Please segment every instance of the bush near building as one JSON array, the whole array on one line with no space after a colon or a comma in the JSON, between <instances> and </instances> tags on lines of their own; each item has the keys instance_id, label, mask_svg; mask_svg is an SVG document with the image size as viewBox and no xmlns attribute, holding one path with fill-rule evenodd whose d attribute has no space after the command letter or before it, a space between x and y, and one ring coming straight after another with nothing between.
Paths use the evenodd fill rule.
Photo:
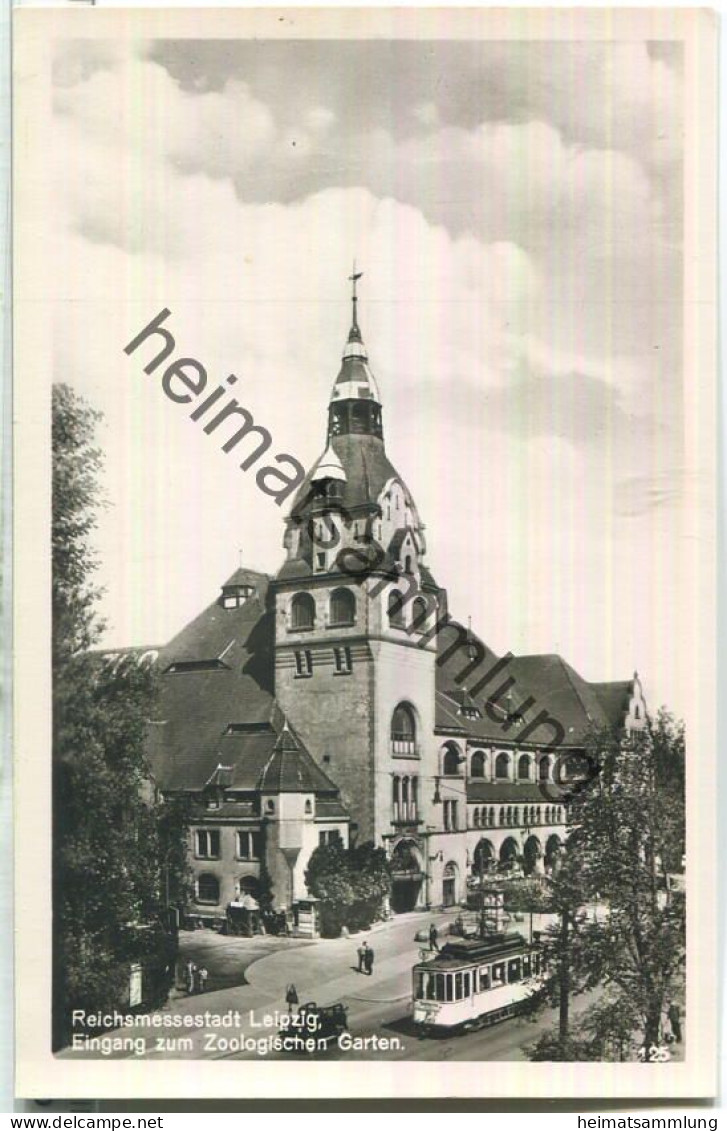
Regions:
<instances>
[{"instance_id":1,"label":"bush near building","mask_svg":"<svg viewBox=\"0 0 727 1131\"><path fill-rule=\"evenodd\" d=\"M337 937L344 926L350 931L366 930L382 914L391 886L390 871L385 851L368 842L346 849L339 841L318 847L311 856L305 875L306 885L311 895L320 900L321 932L325 937Z\"/></svg>"}]
</instances>

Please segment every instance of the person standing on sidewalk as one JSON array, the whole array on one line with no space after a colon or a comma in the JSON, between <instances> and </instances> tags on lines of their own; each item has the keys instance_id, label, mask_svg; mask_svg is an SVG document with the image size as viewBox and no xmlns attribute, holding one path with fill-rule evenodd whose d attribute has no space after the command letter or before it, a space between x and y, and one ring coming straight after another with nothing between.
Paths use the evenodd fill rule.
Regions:
<instances>
[{"instance_id":1,"label":"person standing on sidewalk","mask_svg":"<svg viewBox=\"0 0 727 1131\"><path fill-rule=\"evenodd\" d=\"M358 973L364 972L366 965L366 954L368 947L367 941L366 943L365 939L357 949L358 965Z\"/></svg>"},{"instance_id":2,"label":"person standing on sidewalk","mask_svg":"<svg viewBox=\"0 0 727 1131\"><path fill-rule=\"evenodd\" d=\"M293 1013L293 1006L296 1006L300 1003L295 985L292 983L287 986L285 998L289 1014Z\"/></svg>"},{"instance_id":3,"label":"person standing on sidewalk","mask_svg":"<svg viewBox=\"0 0 727 1131\"><path fill-rule=\"evenodd\" d=\"M372 948L367 945L366 946L365 961L365 968L367 975L371 975L373 970L374 960L374 952Z\"/></svg>"},{"instance_id":4,"label":"person standing on sidewalk","mask_svg":"<svg viewBox=\"0 0 727 1131\"><path fill-rule=\"evenodd\" d=\"M435 923L432 923L429 930L429 939L430 949L439 951L438 940L438 931Z\"/></svg>"},{"instance_id":5,"label":"person standing on sidewalk","mask_svg":"<svg viewBox=\"0 0 727 1131\"><path fill-rule=\"evenodd\" d=\"M198 972L198 992L205 993L208 976L208 972L205 967L201 967Z\"/></svg>"}]
</instances>

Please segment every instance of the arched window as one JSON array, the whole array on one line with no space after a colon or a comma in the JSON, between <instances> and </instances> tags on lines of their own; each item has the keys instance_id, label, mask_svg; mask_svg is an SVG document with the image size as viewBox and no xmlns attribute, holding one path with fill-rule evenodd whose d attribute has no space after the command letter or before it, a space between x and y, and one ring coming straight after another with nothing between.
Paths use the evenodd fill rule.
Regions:
<instances>
[{"instance_id":1,"label":"arched window","mask_svg":"<svg viewBox=\"0 0 727 1131\"><path fill-rule=\"evenodd\" d=\"M416 755L416 726L414 713L411 707L405 703L400 703L393 712L391 727L392 753L403 755Z\"/></svg>"},{"instance_id":2,"label":"arched window","mask_svg":"<svg viewBox=\"0 0 727 1131\"><path fill-rule=\"evenodd\" d=\"M540 781L548 781L550 773L550 758L546 756L541 758L539 764L539 777Z\"/></svg>"},{"instance_id":3,"label":"arched window","mask_svg":"<svg viewBox=\"0 0 727 1131\"><path fill-rule=\"evenodd\" d=\"M473 827L478 828L480 821L480 811L476 806L473 811L473 815L472 817L473 823Z\"/></svg>"},{"instance_id":4,"label":"arched window","mask_svg":"<svg viewBox=\"0 0 727 1131\"><path fill-rule=\"evenodd\" d=\"M306 815L311 815L313 811L312 801L308 798L305 802L304 810Z\"/></svg>"},{"instance_id":5,"label":"arched window","mask_svg":"<svg viewBox=\"0 0 727 1131\"><path fill-rule=\"evenodd\" d=\"M405 559L404 566L404 571L407 575L412 573L412 559L410 555L407 555Z\"/></svg>"},{"instance_id":6,"label":"arched window","mask_svg":"<svg viewBox=\"0 0 727 1131\"><path fill-rule=\"evenodd\" d=\"M293 598L291 606L291 621L293 630L298 631L313 628L315 620L315 603L313 597L307 593L297 593Z\"/></svg>"},{"instance_id":7,"label":"arched window","mask_svg":"<svg viewBox=\"0 0 727 1131\"><path fill-rule=\"evenodd\" d=\"M500 826L504 825L505 821L505 811L504 807L501 807L499 813L499 824Z\"/></svg>"},{"instance_id":8,"label":"arched window","mask_svg":"<svg viewBox=\"0 0 727 1131\"><path fill-rule=\"evenodd\" d=\"M457 747L452 744L449 744L443 748L442 769L442 774L450 776L459 775L460 771L460 757Z\"/></svg>"},{"instance_id":9,"label":"arched window","mask_svg":"<svg viewBox=\"0 0 727 1131\"><path fill-rule=\"evenodd\" d=\"M419 631L423 631L426 626L426 622L428 615L428 604L424 597L419 596L414 599L412 606L412 627Z\"/></svg>"},{"instance_id":10,"label":"arched window","mask_svg":"<svg viewBox=\"0 0 727 1131\"><path fill-rule=\"evenodd\" d=\"M218 878L214 875L209 873L204 873L199 875L197 882L197 901L201 903L215 904L219 903L220 895L220 887Z\"/></svg>"},{"instance_id":11,"label":"arched window","mask_svg":"<svg viewBox=\"0 0 727 1131\"><path fill-rule=\"evenodd\" d=\"M390 627L401 628L405 627L403 610L404 602L402 595L398 590L394 589L389 594L388 599L387 610Z\"/></svg>"},{"instance_id":12,"label":"arched window","mask_svg":"<svg viewBox=\"0 0 727 1131\"><path fill-rule=\"evenodd\" d=\"M528 755L521 755L518 761L518 780L525 781L529 780L530 774L530 759Z\"/></svg>"},{"instance_id":13,"label":"arched window","mask_svg":"<svg viewBox=\"0 0 727 1131\"><path fill-rule=\"evenodd\" d=\"M488 811L488 825L495 827L495 809L491 806Z\"/></svg>"},{"instance_id":14,"label":"arched window","mask_svg":"<svg viewBox=\"0 0 727 1131\"><path fill-rule=\"evenodd\" d=\"M260 896L260 882L255 876L245 875L240 878L238 886L240 897L249 896L256 899Z\"/></svg>"},{"instance_id":15,"label":"arched window","mask_svg":"<svg viewBox=\"0 0 727 1131\"><path fill-rule=\"evenodd\" d=\"M339 588L332 592L330 600L330 624L337 626L353 625L355 621L356 603L355 596L349 589Z\"/></svg>"},{"instance_id":16,"label":"arched window","mask_svg":"<svg viewBox=\"0 0 727 1131\"><path fill-rule=\"evenodd\" d=\"M485 775L485 761L486 757L484 751L478 750L472 755L471 764L471 776L477 778L483 778Z\"/></svg>"},{"instance_id":17,"label":"arched window","mask_svg":"<svg viewBox=\"0 0 727 1131\"><path fill-rule=\"evenodd\" d=\"M510 762L509 755L503 752L502 752L496 757L495 768L495 778L502 780L507 780L509 777Z\"/></svg>"}]
</instances>

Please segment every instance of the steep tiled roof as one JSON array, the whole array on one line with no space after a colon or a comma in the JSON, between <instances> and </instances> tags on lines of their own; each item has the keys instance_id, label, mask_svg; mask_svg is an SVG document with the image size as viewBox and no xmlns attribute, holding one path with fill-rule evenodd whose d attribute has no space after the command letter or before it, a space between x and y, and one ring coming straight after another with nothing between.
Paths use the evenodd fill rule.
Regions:
<instances>
[{"instance_id":1,"label":"steep tiled roof","mask_svg":"<svg viewBox=\"0 0 727 1131\"><path fill-rule=\"evenodd\" d=\"M590 684L600 702L604 712L613 725L617 725L623 720L627 712L633 689L633 680L602 683L594 683Z\"/></svg>"},{"instance_id":2,"label":"steep tiled roof","mask_svg":"<svg viewBox=\"0 0 727 1131\"><path fill-rule=\"evenodd\" d=\"M519 732L544 711L564 729L563 746L580 746L592 726L621 725L631 683L589 684L560 656L553 654L511 657L473 697L482 715L477 719L466 718L461 711L461 690L475 688L497 664L500 658L479 640L482 651L476 667L462 678L472 664L470 649L463 631L456 649L457 631L451 627L442 630L438 636L436 727L443 731L461 730L476 740L507 743L517 741ZM526 734L528 744L548 744L553 740L554 731L546 722ZM496 694L510 680L514 681L503 695ZM520 715L518 710L529 699L534 700ZM494 697L495 701L487 711L488 697ZM507 728L508 715L515 716Z\"/></svg>"},{"instance_id":3,"label":"steep tiled roof","mask_svg":"<svg viewBox=\"0 0 727 1131\"><path fill-rule=\"evenodd\" d=\"M281 738L284 732L284 719L273 697L273 615L267 601L268 577L240 569L225 585L253 584L257 593L239 608L225 609L218 600L196 617L159 654L160 698L149 736L149 754L155 778L161 789L196 791L212 785L234 790L256 791L264 781L269 789L276 775L283 788L291 788L296 779L312 789L334 795L337 787L320 771L296 734L295 758L289 757ZM217 668L209 668L210 660L223 658Z\"/></svg>"},{"instance_id":4,"label":"steep tiled roof","mask_svg":"<svg viewBox=\"0 0 727 1131\"><path fill-rule=\"evenodd\" d=\"M275 742L271 756L261 772L257 784L259 789L278 793L285 792L323 792L332 791L336 788L330 780L316 764L297 735L285 722Z\"/></svg>"}]
</instances>

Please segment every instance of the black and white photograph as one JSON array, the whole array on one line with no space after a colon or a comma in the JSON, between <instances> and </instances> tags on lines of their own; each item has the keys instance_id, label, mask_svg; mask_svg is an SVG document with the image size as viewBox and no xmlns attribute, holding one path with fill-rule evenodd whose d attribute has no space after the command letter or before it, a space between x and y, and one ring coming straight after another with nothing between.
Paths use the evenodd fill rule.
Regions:
<instances>
[{"instance_id":1,"label":"black and white photograph","mask_svg":"<svg viewBox=\"0 0 727 1131\"><path fill-rule=\"evenodd\" d=\"M29 500L18 541L18 868L33 870L15 911L28 942L18 1064L27 1092L63 1080L66 1094L151 1095L210 1094L223 1078L227 1095L263 1094L266 1086L390 1091L401 1069L411 1094L708 1096L715 1062L713 879L715 445L711 166L713 25L708 12L306 11L189 13L21 12L16 70L19 198L17 489Z\"/></svg>"}]
</instances>

